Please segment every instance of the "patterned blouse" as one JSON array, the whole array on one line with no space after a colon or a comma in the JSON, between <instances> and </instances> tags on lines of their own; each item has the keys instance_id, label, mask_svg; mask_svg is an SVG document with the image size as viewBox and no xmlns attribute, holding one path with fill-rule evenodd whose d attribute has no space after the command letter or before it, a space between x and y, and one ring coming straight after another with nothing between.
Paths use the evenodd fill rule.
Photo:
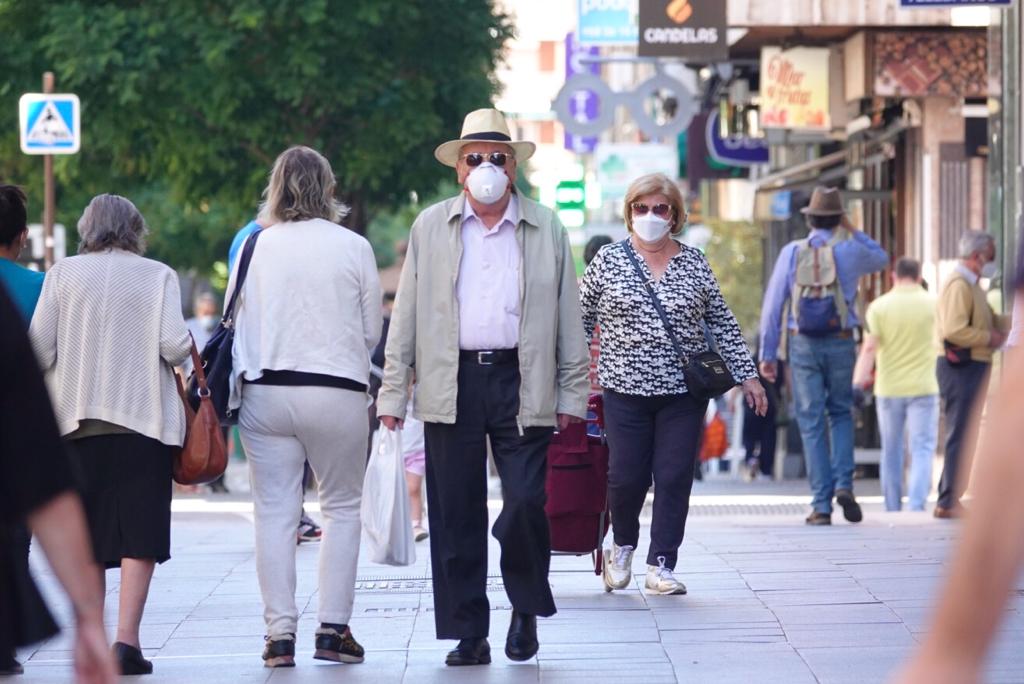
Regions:
<instances>
[{"instance_id":1,"label":"patterned blouse","mask_svg":"<svg viewBox=\"0 0 1024 684\"><path fill-rule=\"evenodd\" d=\"M680 394L687 391L680 361L644 286L619 241L602 247L586 270L581 283L581 301L585 331L589 339L593 336L595 325L600 324L599 382L602 387L622 393L645 396ZM682 251L671 259L662 278L654 287L685 352L692 355L709 349L701 322L706 323L718 347L718 351L737 382L757 377L757 371L736 320L723 298L717 281L705 257L699 250L681 244ZM649 268L630 243L625 248L632 250L646 277L652 278Z\"/></svg>"}]
</instances>

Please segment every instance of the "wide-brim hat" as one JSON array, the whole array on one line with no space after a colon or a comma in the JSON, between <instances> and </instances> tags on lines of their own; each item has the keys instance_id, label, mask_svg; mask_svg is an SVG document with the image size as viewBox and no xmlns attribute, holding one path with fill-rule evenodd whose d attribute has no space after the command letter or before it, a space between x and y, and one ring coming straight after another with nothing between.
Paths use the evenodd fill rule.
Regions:
<instances>
[{"instance_id":1,"label":"wide-brim hat","mask_svg":"<svg viewBox=\"0 0 1024 684\"><path fill-rule=\"evenodd\" d=\"M512 148L517 162L521 162L532 156L536 149L536 144L526 141L512 141L505 117L496 109L481 109L471 112L465 117L460 138L443 143L435 149L435 156L441 163L455 168L462 147L473 142L493 142L505 144Z\"/></svg>"},{"instance_id":2,"label":"wide-brim hat","mask_svg":"<svg viewBox=\"0 0 1024 684\"><path fill-rule=\"evenodd\" d=\"M813 216L836 216L845 214L839 190L834 187L817 186L813 191L810 201L807 207L801 209L802 214Z\"/></svg>"}]
</instances>

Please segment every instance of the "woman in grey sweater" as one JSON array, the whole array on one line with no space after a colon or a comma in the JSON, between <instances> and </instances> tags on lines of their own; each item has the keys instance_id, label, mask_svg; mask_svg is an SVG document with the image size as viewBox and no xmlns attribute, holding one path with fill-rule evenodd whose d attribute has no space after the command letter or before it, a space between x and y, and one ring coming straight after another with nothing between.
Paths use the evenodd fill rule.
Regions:
<instances>
[{"instance_id":1,"label":"woman in grey sweater","mask_svg":"<svg viewBox=\"0 0 1024 684\"><path fill-rule=\"evenodd\" d=\"M155 564L169 560L172 454L185 436L185 417L172 372L189 354L191 342L181 311L179 284L175 272L165 265L142 257L147 230L142 216L127 198L106 194L92 199L77 225L81 238L78 255L59 261L49 272L29 330L34 349L48 379L60 433L68 441L83 478L83 497L95 555L102 567L121 569L119 619L114 650L124 674L149 674L153 668L140 651L139 628Z\"/></svg>"}]
</instances>

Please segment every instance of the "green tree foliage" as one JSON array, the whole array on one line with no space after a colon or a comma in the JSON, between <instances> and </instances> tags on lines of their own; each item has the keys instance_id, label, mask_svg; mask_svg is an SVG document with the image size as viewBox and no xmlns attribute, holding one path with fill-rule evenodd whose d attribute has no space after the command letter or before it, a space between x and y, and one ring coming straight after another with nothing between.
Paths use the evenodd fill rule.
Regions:
<instances>
[{"instance_id":1,"label":"green tree foliage","mask_svg":"<svg viewBox=\"0 0 1024 684\"><path fill-rule=\"evenodd\" d=\"M328 156L338 177L339 196L353 208L348 225L363 231L374 212L404 205L411 191L429 197L448 171L432 158L436 144L457 135L464 113L488 104L495 89L494 69L512 29L508 17L494 9L492 0L238 0L222 3L188 0L137 2L126 0L0 0L0 64L0 178L27 185L36 210L41 198L41 162L18 152L16 101L22 92L38 91L42 71L55 71L58 92L76 92L82 100L83 146L80 155L58 160L60 221L72 226L90 195L113 191L135 200L153 228L152 253L175 266L207 272L222 255L234 231L253 215L274 157L289 145L305 143Z\"/></svg>"},{"instance_id":2,"label":"green tree foliage","mask_svg":"<svg viewBox=\"0 0 1024 684\"><path fill-rule=\"evenodd\" d=\"M725 300L737 318L745 337L752 340L758 331L761 305L762 287L763 240L761 231L756 224L741 222L728 222L715 219L705 219L704 223L712 230L713 235L706 249L707 258L720 284Z\"/></svg>"}]
</instances>

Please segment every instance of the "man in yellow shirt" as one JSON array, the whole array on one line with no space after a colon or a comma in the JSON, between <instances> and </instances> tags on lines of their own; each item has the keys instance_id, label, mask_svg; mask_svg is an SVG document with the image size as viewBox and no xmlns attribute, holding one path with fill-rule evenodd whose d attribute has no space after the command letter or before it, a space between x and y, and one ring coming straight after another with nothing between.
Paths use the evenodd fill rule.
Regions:
<instances>
[{"instance_id":1,"label":"man in yellow shirt","mask_svg":"<svg viewBox=\"0 0 1024 684\"><path fill-rule=\"evenodd\" d=\"M877 369L874 384L882 446L880 475L886 510L899 511L902 504L905 437L910 447L910 470L908 486L909 509L923 511L931 487L933 458L936 449L939 413L939 391L933 342L936 311L935 299L921 287L920 264L911 258L901 258L895 265L893 289L870 305L866 314L867 332L853 377L855 386L865 388L871 384L871 373L877 358Z\"/></svg>"}]
</instances>

